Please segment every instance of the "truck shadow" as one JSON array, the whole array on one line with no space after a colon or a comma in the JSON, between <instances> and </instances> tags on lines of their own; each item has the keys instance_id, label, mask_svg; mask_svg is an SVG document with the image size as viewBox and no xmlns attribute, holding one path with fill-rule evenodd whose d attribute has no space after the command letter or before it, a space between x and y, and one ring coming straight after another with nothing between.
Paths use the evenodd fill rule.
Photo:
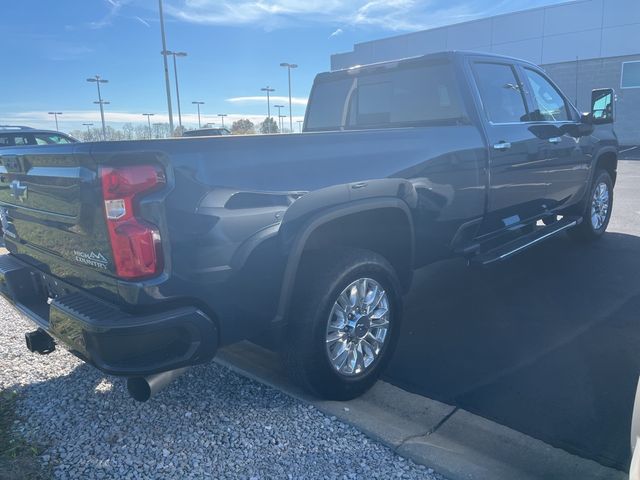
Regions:
<instances>
[{"instance_id":1,"label":"truck shadow","mask_svg":"<svg viewBox=\"0 0 640 480\"><path fill-rule=\"evenodd\" d=\"M552 240L508 262L483 270L468 270L462 261L441 262L418 271L406 302L405 321L396 353L386 374L387 380L411 391L455 405L574 453L623 470L628 465L630 423L636 384L640 370L640 237L608 232L598 243L578 246L566 237Z\"/></svg>"}]
</instances>

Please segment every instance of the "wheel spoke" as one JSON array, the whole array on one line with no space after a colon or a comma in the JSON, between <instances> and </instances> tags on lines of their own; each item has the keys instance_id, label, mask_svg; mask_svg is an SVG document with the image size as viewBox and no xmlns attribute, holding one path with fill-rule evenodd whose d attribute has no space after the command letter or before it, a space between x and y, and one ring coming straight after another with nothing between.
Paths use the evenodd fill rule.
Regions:
<instances>
[{"instance_id":1,"label":"wheel spoke","mask_svg":"<svg viewBox=\"0 0 640 480\"><path fill-rule=\"evenodd\" d=\"M365 304L371 306L378 294L379 289L377 285L373 285L373 287L369 289L366 293L364 301Z\"/></svg>"},{"instance_id":2,"label":"wheel spoke","mask_svg":"<svg viewBox=\"0 0 640 480\"><path fill-rule=\"evenodd\" d=\"M334 352L332 357L331 358L333 362L338 363L342 363L338 361L340 360L344 360L342 358L348 351L348 349L347 342L343 340L343 341L339 342L339 343Z\"/></svg>"},{"instance_id":3,"label":"wheel spoke","mask_svg":"<svg viewBox=\"0 0 640 480\"><path fill-rule=\"evenodd\" d=\"M349 304L351 307L355 307L358 303L358 289L357 285L353 285L350 290L349 293Z\"/></svg>"},{"instance_id":4,"label":"wheel spoke","mask_svg":"<svg viewBox=\"0 0 640 480\"><path fill-rule=\"evenodd\" d=\"M384 307L380 307L373 311L374 312L370 315L371 321L372 319L372 325L374 320L379 320L386 316L388 313L388 308Z\"/></svg>"},{"instance_id":5,"label":"wheel spoke","mask_svg":"<svg viewBox=\"0 0 640 480\"><path fill-rule=\"evenodd\" d=\"M362 349L364 354L364 367L367 368L375 359L377 355L373 348L367 340L363 339L361 342Z\"/></svg>"},{"instance_id":6,"label":"wheel spoke","mask_svg":"<svg viewBox=\"0 0 640 480\"><path fill-rule=\"evenodd\" d=\"M378 339L370 332L368 332L366 336L363 338L363 342L365 342L374 357L378 354L380 350L380 346L378 342Z\"/></svg>"},{"instance_id":7,"label":"wheel spoke","mask_svg":"<svg viewBox=\"0 0 640 480\"><path fill-rule=\"evenodd\" d=\"M357 353L354 344L350 345L347 357L347 365L346 365L349 369L349 373L353 374L355 371L357 363Z\"/></svg>"},{"instance_id":8,"label":"wheel spoke","mask_svg":"<svg viewBox=\"0 0 640 480\"><path fill-rule=\"evenodd\" d=\"M365 368L364 354L363 352L361 343L358 343L358 344L355 349L356 355L356 373L361 373Z\"/></svg>"},{"instance_id":9,"label":"wheel spoke","mask_svg":"<svg viewBox=\"0 0 640 480\"><path fill-rule=\"evenodd\" d=\"M357 285L358 289L358 304L361 305L365 303L366 296L367 292L367 279L361 279L358 283Z\"/></svg>"},{"instance_id":10,"label":"wheel spoke","mask_svg":"<svg viewBox=\"0 0 640 480\"><path fill-rule=\"evenodd\" d=\"M326 342L329 345L331 345L338 341L342 340L346 334L344 332L340 331L333 331L335 332L331 332L327 335Z\"/></svg>"}]
</instances>

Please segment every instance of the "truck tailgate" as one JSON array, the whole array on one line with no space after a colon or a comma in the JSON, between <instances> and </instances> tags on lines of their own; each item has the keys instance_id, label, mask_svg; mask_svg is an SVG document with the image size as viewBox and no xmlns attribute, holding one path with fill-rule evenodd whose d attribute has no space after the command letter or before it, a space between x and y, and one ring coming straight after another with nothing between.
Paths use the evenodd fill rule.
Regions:
<instances>
[{"instance_id":1,"label":"truck tailgate","mask_svg":"<svg viewBox=\"0 0 640 480\"><path fill-rule=\"evenodd\" d=\"M81 274L88 270L97 273L112 273L111 249L103 210L97 168L93 163L86 147L82 150L73 145L63 146L57 145L52 147L44 146L12 149L6 153L0 152L0 215L8 248L24 260L33 263L46 263L51 273L66 277L80 287L93 275Z\"/></svg>"}]
</instances>

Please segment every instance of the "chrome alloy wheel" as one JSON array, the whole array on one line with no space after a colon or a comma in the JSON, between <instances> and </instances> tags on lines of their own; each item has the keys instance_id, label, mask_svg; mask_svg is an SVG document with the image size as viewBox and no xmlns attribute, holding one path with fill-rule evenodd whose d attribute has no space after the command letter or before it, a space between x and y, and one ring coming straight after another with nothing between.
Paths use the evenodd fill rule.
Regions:
<instances>
[{"instance_id":1,"label":"chrome alloy wheel","mask_svg":"<svg viewBox=\"0 0 640 480\"><path fill-rule=\"evenodd\" d=\"M338 373L345 376L351 376L360 375L373 365L380 354L387 339L389 327L390 306L387 294L378 282L370 278L360 278L349 285L339 295L331 311L326 331L326 350L331 364Z\"/></svg>"},{"instance_id":2,"label":"chrome alloy wheel","mask_svg":"<svg viewBox=\"0 0 640 480\"><path fill-rule=\"evenodd\" d=\"M594 191L591 208L591 219L593 230L600 230L606 221L609 210L610 202L610 197L608 185L604 182L600 182L597 186Z\"/></svg>"}]
</instances>

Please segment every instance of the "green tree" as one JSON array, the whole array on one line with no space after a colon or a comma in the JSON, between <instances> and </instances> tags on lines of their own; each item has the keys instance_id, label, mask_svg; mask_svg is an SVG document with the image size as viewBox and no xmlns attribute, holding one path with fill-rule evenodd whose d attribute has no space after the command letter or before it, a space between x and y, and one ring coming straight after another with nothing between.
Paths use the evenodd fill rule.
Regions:
<instances>
[{"instance_id":1,"label":"green tree","mask_svg":"<svg viewBox=\"0 0 640 480\"><path fill-rule=\"evenodd\" d=\"M272 117L268 117L261 123L260 128L260 132L264 134L273 133L279 133L278 125L277 124Z\"/></svg>"},{"instance_id":2,"label":"green tree","mask_svg":"<svg viewBox=\"0 0 640 480\"><path fill-rule=\"evenodd\" d=\"M232 134L237 135L255 134L255 125L248 119L240 119L232 123L231 130Z\"/></svg>"}]
</instances>

